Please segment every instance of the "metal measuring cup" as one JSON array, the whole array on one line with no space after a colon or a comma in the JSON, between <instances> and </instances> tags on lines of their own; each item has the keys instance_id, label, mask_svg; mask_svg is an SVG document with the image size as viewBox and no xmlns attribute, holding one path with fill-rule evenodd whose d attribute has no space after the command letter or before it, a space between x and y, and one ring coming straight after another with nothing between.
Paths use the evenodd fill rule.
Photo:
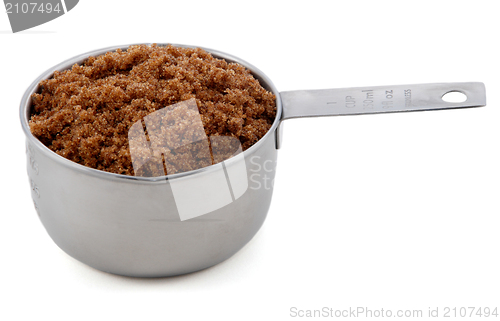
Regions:
<instances>
[{"instance_id":1,"label":"metal measuring cup","mask_svg":"<svg viewBox=\"0 0 500 321\"><path fill-rule=\"evenodd\" d=\"M485 86L481 83L448 83L279 92L267 76L254 66L236 57L216 50L204 49L215 57L238 63L249 69L264 87L276 96L277 116L269 131L254 145L243 152L236 147L234 156L194 170L153 177L127 176L96 170L70 161L51 151L31 134L28 123L31 106L31 95L39 90L38 84L41 80L50 78L56 70L61 71L81 63L90 56L95 56L119 49L125 50L129 45L99 49L77 56L47 70L28 87L21 101L20 116L27 143L27 165L33 201L40 220L55 243L70 256L97 269L116 274L139 277L161 277L189 273L210 267L231 257L253 237L265 220L272 197L277 152L282 142L282 121L293 118L415 111L485 106ZM440 98L450 91L460 91L468 97L463 103L448 103ZM140 132L132 135L140 143Z\"/></svg>"}]
</instances>

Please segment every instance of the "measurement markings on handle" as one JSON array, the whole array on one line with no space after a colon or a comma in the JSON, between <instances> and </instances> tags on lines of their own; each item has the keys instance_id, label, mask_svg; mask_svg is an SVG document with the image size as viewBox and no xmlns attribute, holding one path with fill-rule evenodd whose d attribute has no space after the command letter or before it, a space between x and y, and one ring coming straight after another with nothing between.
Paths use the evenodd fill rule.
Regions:
<instances>
[{"instance_id":1,"label":"measurement markings on handle","mask_svg":"<svg viewBox=\"0 0 500 321\"><path fill-rule=\"evenodd\" d=\"M405 89L404 91L405 103L405 107L410 107L412 104L412 100L411 102L412 97L412 93L411 89Z\"/></svg>"},{"instance_id":2,"label":"measurement markings on handle","mask_svg":"<svg viewBox=\"0 0 500 321\"><path fill-rule=\"evenodd\" d=\"M362 93L364 93L363 108L365 110L372 110L374 107L374 95L373 90L362 90Z\"/></svg>"},{"instance_id":3,"label":"measurement markings on handle","mask_svg":"<svg viewBox=\"0 0 500 321\"><path fill-rule=\"evenodd\" d=\"M393 102L394 94L394 90L390 89L392 90L385 90L384 97L382 103L382 108L386 109L394 107L394 100Z\"/></svg>"},{"instance_id":4,"label":"measurement markings on handle","mask_svg":"<svg viewBox=\"0 0 500 321\"><path fill-rule=\"evenodd\" d=\"M382 110L390 109L396 106L395 100L396 92L392 89L387 89L363 89L359 91L354 91L344 96L344 104L345 108L352 109L356 108L367 111Z\"/></svg>"}]
</instances>

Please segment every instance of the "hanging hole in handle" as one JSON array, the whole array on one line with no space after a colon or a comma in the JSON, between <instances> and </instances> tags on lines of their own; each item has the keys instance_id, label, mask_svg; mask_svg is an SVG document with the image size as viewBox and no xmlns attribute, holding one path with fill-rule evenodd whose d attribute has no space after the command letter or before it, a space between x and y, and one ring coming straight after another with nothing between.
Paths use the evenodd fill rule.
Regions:
<instances>
[{"instance_id":1,"label":"hanging hole in handle","mask_svg":"<svg viewBox=\"0 0 500 321\"><path fill-rule=\"evenodd\" d=\"M458 91L450 91L446 93L441 97L443 101L451 103L461 103L466 101L467 99L467 95L462 92Z\"/></svg>"}]
</instances>

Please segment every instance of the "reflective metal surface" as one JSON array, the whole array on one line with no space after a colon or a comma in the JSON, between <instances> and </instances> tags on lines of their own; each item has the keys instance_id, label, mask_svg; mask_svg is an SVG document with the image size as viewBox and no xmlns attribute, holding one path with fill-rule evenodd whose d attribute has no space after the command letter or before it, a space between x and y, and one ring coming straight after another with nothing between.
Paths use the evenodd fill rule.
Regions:
<instances>
[{"instance_id":1,"label":"reflective metal surface","mask_svg":"<svg viewBox=\"0 0 500 321\"><path fill-rule=\"evenodd\" d=\"M255 234L265 220L272 196L272 185L268 183L274 179L277 154L275 131L281 115L281 104L278 91L262 72L251 65L237 58L208 49L214 56L237 62L248 68L270 90L277 96L278 117L270 131L256 144L242 153L223 162L196 170L166 176L152 177L125 176L96 170L74 163L54 153L32 136L28 125L31 103L31 95L38 90L38 81L51 77L54 70L64 70L92 55L97 55L119 48L111 47L87 53L69 60L49 70L32 83L21 101L21 123L27 138L28 173L32 188L32 197L39 217L50 236L59 247L76 259L99 270L122 275L140 277L161 277L188 273L203 269L224 261L244 246Z\"/></svg>"},{"instance_id":2,"label":"reflective metal surface","mask_svg":"<svg viewBox=\"0 0 500 321\"><path fill-rule=\"evenodd\" d=\"M283 109L282 120L307 117L354 115L437 110L459 108L480 107L486 105L485 84L477 82L466 82L464 83L445 83L423 84L381 86L337 89L305 90L289 91L280 93ZM461 92L468 98L463 102L447 102L442 99L444 95L451 92ZM277 144L280 148L281 138L280 129L278 129Z\"/></svg>"}]
</instances>

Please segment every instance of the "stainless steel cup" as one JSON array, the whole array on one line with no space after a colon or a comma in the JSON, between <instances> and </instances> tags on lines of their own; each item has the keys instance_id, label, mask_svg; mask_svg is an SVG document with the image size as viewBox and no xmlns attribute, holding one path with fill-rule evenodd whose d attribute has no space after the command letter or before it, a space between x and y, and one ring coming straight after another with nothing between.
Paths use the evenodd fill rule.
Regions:
<instances>
[{"instance_id":1,"label":"stainless steel cup","mask_svg":"<svg viewBox=\"0 0 500 321\"><path fill-rule=\"evenodd\" d=\"M434 84L279 92L267 76L254 66L236 57L214 50L204 48L215 57L238 63L249 69L265 88L276 95L277 116L269 132L254 145L242 153L221 163L193 171L160 177L135 177L115 174L88 168L63 158L47 148L31 134L28 123L31 106L31 95L39 90L38 83L52 76L55 71L65 70L89 57L118 49L126 49L130 45L124 45L95 50L70 59L46 71L29 86L22 99L20 109L21 124L26 136L27 167L34 205L41 221L54 242L66 253L85 264L106 272L134 277L162 277L189 273L210 267L229 258L251 240L265 220L271 201L277 154L281 144L281 121L291 118L410 111L485 106L485 91L483 83L456 83ZM443 101L441 96L452 91L459 91L467 96L466 102L452 103Z\"/></svg>"}]
</instances>

